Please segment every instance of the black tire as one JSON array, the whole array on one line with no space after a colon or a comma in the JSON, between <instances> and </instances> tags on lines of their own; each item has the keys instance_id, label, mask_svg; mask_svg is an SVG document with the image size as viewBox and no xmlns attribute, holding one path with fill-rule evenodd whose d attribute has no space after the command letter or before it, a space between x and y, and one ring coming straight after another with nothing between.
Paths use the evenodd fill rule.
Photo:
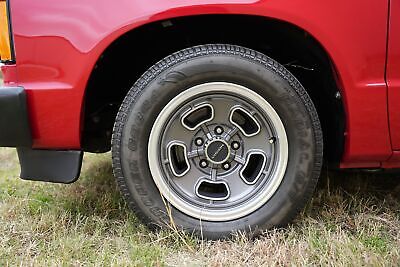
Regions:
<instances>
[{"instance_id":1,"label":"black tire","mask_svg":"<svg viewBox=\"0 0 400 267\"><path fill-rule=\"evenodd\" d=\"M160 226L171 223L159 191L152 177L148 161L148 141L153 124L163 108L178 94L196 85L208 82L228 82L238 84L249 88L267 100L279 115L285 128L289 145L287 167L282 181L272 197L258 209L243 217L227 221L202 221L187 215L174 207L170 210L174 223L187 232L199 234L211 239L229 237L235 230L255 234L263 230L287 225L303 208L313 193L321 170L323 149L322 131L316 110L306 91L296 78L280 64L266 56L253 50L233 45L218 44L198 46L182 50L167 57L150 68L134 85L129 91L120 108L113 131L112 144L113 170L121 191L129 205L139 218L149 227Z\"/></svg>"}]
</instances>

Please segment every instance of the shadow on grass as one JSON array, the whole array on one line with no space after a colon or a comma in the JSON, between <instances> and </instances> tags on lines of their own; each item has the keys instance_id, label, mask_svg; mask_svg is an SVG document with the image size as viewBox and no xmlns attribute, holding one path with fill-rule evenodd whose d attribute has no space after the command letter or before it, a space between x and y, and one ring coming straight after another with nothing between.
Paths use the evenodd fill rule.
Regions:
<instances>
[{"instance_id":1,"label":"shadow on grass","mask_svg":"<svg viewBox=\"0 0 400 267\"><path fill-rule=\"evenodd\" d=\"M360 213L382 214L388 213L400 216L400 173L385 173L381 172L373 173L341 171L335 172L324 170L312 199L304 211L302 216L324 220L337 220L340 216L345 217ZM142 226L129 210L118 189L112 173L110 154L90 155L86 156L81 176L77 182L71 185L56 186L55 200L59 205L60 209L74 216L99 217L112 221L129 221L134 228Z\"/></svg>"},{"instance_id":2,"label":"shadow on grass","mask_svg":"<svg viewBox=\"0 0 400 267\"><path fill-rule=\"evenodd\" d=\"M318 189L330 188L333 189L341 189L346 191L355 193L355 192L378 195L394 194L399 195L400 193L400 171L373 171L369 172L363 171L328 171L324 170L319 180Z\"/></svg>"},{"instance_id":3,"label":"shadow on grass","mask_svg":"<svg viewBox=\"0 0 400 267\"><path fill-rule=\"evenodd\" d=\"M400 217L400 172L385 172L381 171L373 172L351 171L330 171L324 170L321 175L315 192L311 201L307 206L303 215L319 220L329 220L336 221L351 217L357 216L361 214L365 214L369 216L384 216L389 215L393 217Z\"/></svg>"},{"instance_id":4,"label":"shadow on grass","mask_svg":"<svg viewBox=\"0 0 400 267\"><path fill-rule=\"evenodd\" d=\"M61 197L62 198L61 202L64 209L74 214L74 213L86 216L90 216L94 215L109 219L125 219L130 216L128 209L123 199L118 190L117 185L113 176L111 161L109 156L101 155L90 155L88 160L85 157L84 166L81 175L78 181L73 184L67 186Z\"/></svg>"}]
</instances>

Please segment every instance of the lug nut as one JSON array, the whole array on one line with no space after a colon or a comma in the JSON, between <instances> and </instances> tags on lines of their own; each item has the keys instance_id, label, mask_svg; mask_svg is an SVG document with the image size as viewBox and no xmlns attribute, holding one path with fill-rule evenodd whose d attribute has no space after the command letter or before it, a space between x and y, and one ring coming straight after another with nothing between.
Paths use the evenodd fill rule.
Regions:
<instances>
[{"instance_id":1,"label":"lug nut","mask_svg":"<svg viewBox=\"0 0 400 267\"><path fill-rule=\"evenodd\" d=\"M223 164L222 167L224 170L229 170L231 166L230 163L227 162Z\"/></svg>"},{"instance_id":2,"label":"lug nut","mask_svg":"<svg viewBox=\"0 0 400 267\"><path fill-rule=\"evenodd\" d=\"M198 146L202 146L204 142L202 138L198 137L200 138L196 138L195 140L195 144Z\"/></svg>"},{"instance_id":3,"label":"lug nut","mask_svg":"<svg viewBox=\"0 0 400 267\"><path fill-rule=\"evenodd\" d=\"M240 148L240 143L236 141L232 142L231 145L232 149L237 150Z\"/></svg>"},{"instance_id":4,"label":"lug nut","mask_svg":"<svg viewBox=\"0 0 400 267\"><path fill-rule=\"evenodd\" d=\"M221 134L224 132L223 128L220 126L216 126L218 127L215 127L214 131L215 133L220 135Z\"/></svg>"},{"instance_id":5,"label":"lug nut","mask_svg":"<svg viewBox=\"0 0 400 267\"><path fill-rule=\"evenodd\" d=\"M199 167L206 168L208 166L208 162L207 161L203 159L204 160L201 160L199 164L201 166Z\"/></svg>"}]
</instances>

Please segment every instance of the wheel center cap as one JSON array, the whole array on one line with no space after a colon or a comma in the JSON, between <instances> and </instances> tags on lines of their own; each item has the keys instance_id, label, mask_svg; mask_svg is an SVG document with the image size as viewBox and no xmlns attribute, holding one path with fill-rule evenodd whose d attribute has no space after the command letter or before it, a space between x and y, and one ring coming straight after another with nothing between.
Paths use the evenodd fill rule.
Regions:
<instances>
[{"instance_id":1,"label":"wheel center cap","mask_svg":"<svg viewBox=\"0 0 400 267\"><path fill-rule=\"evenodd\" d=\"M230 150L229 146L225 141L221 140L213 140L206 146L205 151L206 156L209 161L214 164L219 164L224 162L229 158Z\"/></svg>"}]
</instances>

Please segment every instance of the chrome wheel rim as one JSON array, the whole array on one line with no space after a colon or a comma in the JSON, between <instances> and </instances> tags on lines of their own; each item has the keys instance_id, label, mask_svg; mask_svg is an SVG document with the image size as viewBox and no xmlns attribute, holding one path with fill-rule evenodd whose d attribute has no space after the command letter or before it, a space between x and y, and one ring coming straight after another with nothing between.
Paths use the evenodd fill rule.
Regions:
<instances>
[{"instance_id":1,"label":"chrome wheel rim","mask_svg":"<svg viewBox=\"0 0 400 267\"><path fill-rule=\"evenodd\" d=\"M223 82L214 82L197 85L184 91L170 101L159 114L151 130L148 146L148 162L153 179L160 192L175 208L188 215L198 219L213 221L224 221L237 219L250 214L265 204L274 194L283 180L288 160L288 143L284 125L274 108L260 95L241 85Z\"/></svg>"}]
</instances>

